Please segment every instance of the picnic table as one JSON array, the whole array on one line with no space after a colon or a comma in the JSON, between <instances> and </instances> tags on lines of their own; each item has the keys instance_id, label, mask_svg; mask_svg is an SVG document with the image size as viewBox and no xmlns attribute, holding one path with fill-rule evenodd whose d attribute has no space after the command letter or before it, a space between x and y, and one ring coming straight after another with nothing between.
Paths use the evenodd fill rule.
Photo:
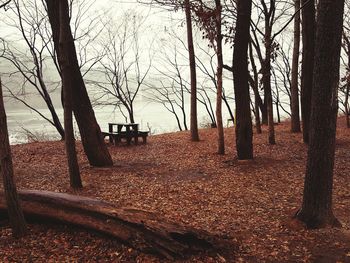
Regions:
<instances>
[{"instance_id":1,"label":"picnic table","mask_svg":"<svg viewBox=\"0 0 350 263\"><path fill-rule=\"evenodd\" d=\"M149 132L147 131L140 131L139 128L139 124L137 123L108 123L108 132L102 132L104 139L107 135L108 136L110 142L116 144L121 142L121 139L126 139L127 144L130 145L130 144L133 138L136 145L138 144L138 138L141 137L143 138L143 143L146 143L147 137ZM117 129L115 131L114 128L116 125Z\"/></svg>"}]
</instances>

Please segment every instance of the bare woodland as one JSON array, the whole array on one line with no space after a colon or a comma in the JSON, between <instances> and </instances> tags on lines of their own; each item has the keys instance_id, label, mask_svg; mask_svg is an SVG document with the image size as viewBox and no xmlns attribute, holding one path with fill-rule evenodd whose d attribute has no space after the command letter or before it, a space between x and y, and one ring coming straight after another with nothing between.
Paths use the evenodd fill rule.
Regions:
<instances>
[{"instance_id":1,"label":"bare woodland","mask_svg":"<svg viewBox=\"0 0 350 263\"><path fill-rule=\"evenodd\" d=\"M350 32L350 6L346 1L310 0L239 0L235 1L167 0L141 1L132 3L148 10L147 14L131 9L118 16L113 11L100 6L89 0L0 1L0 15L5 30L0 38L0 65L0 169L3 183L0 187L0 257L7 261L43 260L48 253L51 260L159 262L168 261L203 262L265 262L303 261L347 262L350 256L348 197L349 169L347 158L349 148ZM95 113L95 109L112 109L123 117L120 121L134 125L140 121L137 113L140 102L156 104L173 117L163 123L174 123L179 132L151 136L147 143L140 145L113 144L105 139ZM11 103L24 106L56 130L58 140L10 145L6 107ZM171 16L172 25L148 22L157 12ZM201 111L205 114L204 123L198 118ZM34 101L40 101L44 108L37 107Z\"/></svg>"}]
</instances>

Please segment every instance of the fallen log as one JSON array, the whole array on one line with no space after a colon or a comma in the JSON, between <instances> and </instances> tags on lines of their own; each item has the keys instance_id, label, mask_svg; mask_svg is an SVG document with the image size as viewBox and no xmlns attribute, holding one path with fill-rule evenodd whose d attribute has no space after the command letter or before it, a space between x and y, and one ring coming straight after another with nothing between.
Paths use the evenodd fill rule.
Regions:
<instances>
[{"instance_id":1,"label":"fallen log","mask_svg":"<svg viewBox=\"0 0 350 263\"><path fill-rule=\"evenodd\" d=\"M19 194L23 211L27 219L31 218L40 219L52 219L105 233L118 239L122 242L134 248L146 253L158 254L169 259L182 258L200 252L215 252L227 246L228 242L221 238L204 231L180 225L178 223L172 222L160 216L155 213L131 208L118 208L109 203L99 200L81 196L46 191L22 190ZM6 210L6 205L3 193L0 193L0 212L4 213Z\"/></svg>"}]
</instances>

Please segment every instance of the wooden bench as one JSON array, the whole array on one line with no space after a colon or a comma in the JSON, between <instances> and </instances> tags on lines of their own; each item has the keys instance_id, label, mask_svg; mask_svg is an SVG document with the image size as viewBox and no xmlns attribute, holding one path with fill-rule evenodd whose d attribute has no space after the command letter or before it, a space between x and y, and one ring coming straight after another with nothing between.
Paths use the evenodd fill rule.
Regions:
<instances>
[{"instance_id":1,"label":"wooden bench","mask_svg":"<svg viewBox=\"0 0 350 263\"><path fill-rule=\"evenodd\" d=\"M142 137L144 145L145 144L147 143L147 137L149 133L149 131L138 131L138 137Z\"/></svg>"},{"instance_id":2,"label":"wooden bench","mask_svg":"<svg viewBox=\"0 0 350 263\"><path fill-rule=\"evenodd\" d=\"M120 135L118 133L110 132L101 132L103 137L103 141L104 140L106 139L104 138L108 136L109 138L109 142L112 143L116 144L119 140L120 142Z\"/></svg>"},{"instance_id":3,"label":"wooden bench","mask_svg":"<svg viewBox=\"0 0 350 263\"><path fill-rule=\"evenodd\" d=\"M131 142L131 139L134 138L135 142L135 144L138 144L138 138L141 137L142 137L144 145L145 144L147 143L147 138L149 131L138 131L136 136L134 132L130 132L128 135L125 131L123 131L119 133L113 132L102 132L103 139L105 139L105 137L109 136L109 142L114 144L115 145L121 142L121 139L126 139L128 146Z\"/></svg>"}]
</instances>

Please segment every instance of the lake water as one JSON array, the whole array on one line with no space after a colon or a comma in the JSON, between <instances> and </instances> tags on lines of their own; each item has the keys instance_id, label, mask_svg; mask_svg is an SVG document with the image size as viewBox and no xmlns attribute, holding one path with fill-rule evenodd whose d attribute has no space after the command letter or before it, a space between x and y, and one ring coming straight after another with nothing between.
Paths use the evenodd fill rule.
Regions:
<instances>
[{"instance_id":1,"label":"lake water","mask_svg":"<svg viewBox=\"0 0 350 263\"><path fill-rule=\"evenodd\" d=\"M25 143L31 140L30 137L32 136L40 140L51 140L59 138L58 134L54 127L36 113L22 107L17 108L12 106L12 107L6 111L7 115L8 128L9 132L10 143L13 144ZM156 103L145 103L141 101L135 104L135 122L140 123L140 129L145 130L151 129L151 134L157 134L177 131L178 129L174 116L161 105ZM113 107L109 106L108 107L98 108L94 108L96 117L102 131L108 131L108 122L125 122L125 119L117 109L115 112ZM198 105L198 120L199 126L209 122L204 108L200 105ZM49 117L49 111L42 107L40 110L44 115ZM57 111L61 120L63 119L63 112L62 108L58 108ZM188 128L189 126L189 106L187 103L187 116ZM227 110L223 108L224 115L224 120L228 118ZM78 131L76 127L76 135Z\"/></svg>"}]
</instances>

